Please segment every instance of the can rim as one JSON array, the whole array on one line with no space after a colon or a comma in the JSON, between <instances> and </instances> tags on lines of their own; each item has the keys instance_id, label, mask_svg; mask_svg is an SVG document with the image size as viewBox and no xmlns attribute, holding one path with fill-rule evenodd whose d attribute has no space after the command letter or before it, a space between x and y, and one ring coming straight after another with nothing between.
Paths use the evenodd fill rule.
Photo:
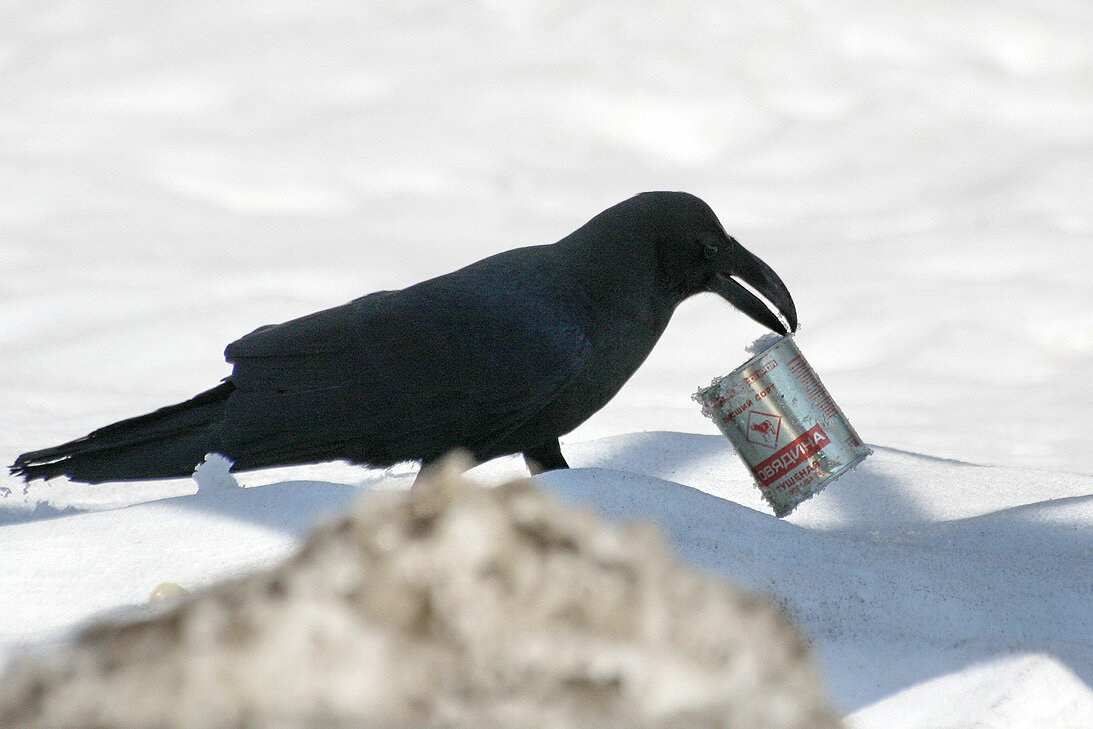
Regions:
<instances>
[{"instance_id":1,"label":"can rim","mask_svg":"<svg viewBox=\"0 0 1093 729\"><path fill-rule=\"evenodd\" d=\"M781 336L781 338L773 344L761 350L745 362L727 374L718 379L722 381L732 378L736 378L746 369L758 363L758 361L775 348L782 345L788 340L792 342L794 335L792 332Z\"/></svg>"},{"instance_id":2,"label":"can rim","mask_svg":"<svg viewBox=\"0 0 1093 729\"><path fill-rule=\"evenodd\" d=\"M713 391L718 393L730 382L739 380L743 370L755 365L763 357L777 347L783 345L788 339L796 349L796 345L793 339L794 333L783 334L775 343L774 343L756 353L750 358L727 374L714 378L709 385L701 387L692 395L692 399L703 404Z\"/></svg>"}]
</instances>

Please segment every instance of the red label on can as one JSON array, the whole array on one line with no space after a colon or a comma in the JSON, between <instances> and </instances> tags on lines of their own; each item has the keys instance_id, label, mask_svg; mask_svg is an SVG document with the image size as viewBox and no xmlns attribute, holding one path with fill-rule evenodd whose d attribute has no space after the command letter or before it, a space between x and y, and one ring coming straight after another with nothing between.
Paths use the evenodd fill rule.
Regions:
<instances>
[{"instance_id":1,"label":"red label on can","mask_svg":"<svg viewBox=\"0 0 1093 729\"><path fill-rule=\"evenodd\" d=\"M752 471L763 486L768 487L822 449L831 442L829 438L819 425L814 425L773 455L753 467Z\"/></svg>"}]
</instances>

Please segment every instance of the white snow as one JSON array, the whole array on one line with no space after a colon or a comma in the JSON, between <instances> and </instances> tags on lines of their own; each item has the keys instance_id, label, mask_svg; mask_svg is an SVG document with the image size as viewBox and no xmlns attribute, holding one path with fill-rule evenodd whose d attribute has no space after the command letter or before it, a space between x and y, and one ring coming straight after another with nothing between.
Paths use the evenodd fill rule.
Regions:
<instances>
[{"instance_id":1,"label":"white snow","mask_svg":"<svg viewBox=\"0 0 1093 729\"><path fill-rule=\"evenodd\" d=\"M776 269L793 292L804 327L797 342L875 455L782 523L770 515L734 455L689 397L696 387L739 366L759 328L710 295L684 304L655 352L618 397L562 443L576 469L543 477L552 488L614 514L655 518L692 561L775 595L800 621L820 654L834 697L853 727L1093 726L1093 465L1093 208L1093 5L1081 0L866 3L858 0L783 2L484 2L190 2L7 3L0 13L0 461L189 396L229 373L219 354L226 343L255 327L439 274L507 247L555 240L609 205L644 189L685 189L706 198L732 234ZM100 486L0 483L0 655L57 638L91 614L143 603L159 582L192 588L284 556L315 517L341 508L363 491L408 486L413 470L367 471L336 464L240 476L244 490L213 468L198 495L193 480ZM520 464L509 459L481 467L482 478L499 478Z\"/></svg>"}]
</instances>

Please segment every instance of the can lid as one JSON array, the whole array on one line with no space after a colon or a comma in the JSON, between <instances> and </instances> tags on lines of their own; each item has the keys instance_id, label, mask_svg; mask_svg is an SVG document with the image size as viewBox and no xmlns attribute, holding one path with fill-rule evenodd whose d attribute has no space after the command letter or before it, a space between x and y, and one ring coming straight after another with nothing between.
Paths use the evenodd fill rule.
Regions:
<instances>
[{"instance_id":1,"label":"can lid","mask_svg":"<svg viewBox=\"0 0 1093 729\"><path fill-rule=\"evenodd\" d=\"M691 397L694 401L702 403L704 398L719 390L725 382L737 379L743 371L756 364L773 349L787 340L793 341L793 334L782 335L774 333L769 333L760 337L747 347L748 353L754 353L752 357L726 375L714 378L708 386L702 387Z\"/></svg>"},{"instance_id":2,"label":"can lid","mask_svg":"<svg viewBox=\"0 0 1093 729\"><path fill-rule=\"evenodd\" d=\"M735 377L741 373L746 369L758 363L767 353L787 340L793 341L793 333L785 334L769 333L760 337L754 341L745 350L753 355L750 359L736 368L723 378Z\"/></svg>"}]
</instances>

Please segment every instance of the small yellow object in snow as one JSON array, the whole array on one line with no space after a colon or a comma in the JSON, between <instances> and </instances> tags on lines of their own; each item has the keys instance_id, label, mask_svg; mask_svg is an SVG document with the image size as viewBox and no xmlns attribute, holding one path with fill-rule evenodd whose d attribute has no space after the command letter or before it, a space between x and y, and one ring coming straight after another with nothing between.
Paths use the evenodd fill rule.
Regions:
<instances>
[{"instance_id":1,"label":"small yellow object in snow","mask_svg":"<svg viewBox=\"0 0 1093 729\"><path fill-rule=\"evenodd\" d=\"M149 602L155 602L168 599L172 599L184 596L190 593L186 589L175 583L165 582L158 585L154 588L149 597Z\"/></svg>"}]
</instances>

